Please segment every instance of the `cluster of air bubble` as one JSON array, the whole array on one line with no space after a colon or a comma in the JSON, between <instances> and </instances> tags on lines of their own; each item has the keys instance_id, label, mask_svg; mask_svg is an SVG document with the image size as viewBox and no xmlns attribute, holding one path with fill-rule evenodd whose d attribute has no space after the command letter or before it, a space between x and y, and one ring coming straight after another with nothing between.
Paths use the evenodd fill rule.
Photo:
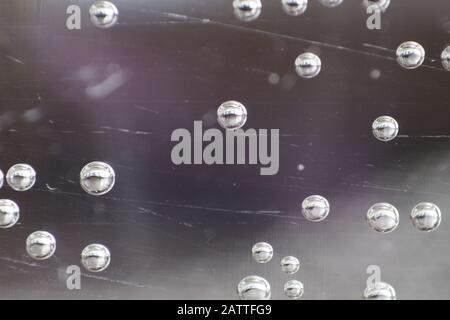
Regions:
<instances>
[{"instance_id":1,"label":"cluster of air bubble","mask_svg":"<svg viewBox=\"0 0 450 320\"><path fill-rule=\"evenodd\" d=\"M237 288L238 295L241 300L268 300L271 296L271 288L269 282L263 277L255 275L251 275L244 278L238 283ZM266 264L272 260L274 251L271 245L266 242L258 242L252 247L251 252L253 258L257 263ZM283 289L286 296L291 299L298 299L303 295L304 289L303 284L297 280L290 280L285 283ZM295 274L300 268L300 261L295 257L291 256L287 256L282 258L280 263L281 269L284 273L291 275Z\"/></svg>"},{"instance_id":2,"label":"cluster of air bubble","mask_svg":"<svg viewBox=\"0 0 450 320\"><path fill-rule=\"evenodd\" d=\"M393 231L399 226L399 213L396 207L388 203L377 203L370 207L367 212L366 219L370 228L380 233L388 233ZM439 226L441 222L441 212L438 206L432 203L426 202L421 202L412 208L410 215L410 219L414 227L418 230L428 232L436 230Z\"/></svg>"}]
</instances>

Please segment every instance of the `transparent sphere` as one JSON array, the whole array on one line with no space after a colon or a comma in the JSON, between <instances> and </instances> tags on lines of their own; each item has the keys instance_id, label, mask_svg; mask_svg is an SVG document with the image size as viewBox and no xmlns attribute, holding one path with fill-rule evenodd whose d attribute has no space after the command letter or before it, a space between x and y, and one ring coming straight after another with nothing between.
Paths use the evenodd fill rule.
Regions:
<instances>
[{"instance_id":1,"label":"transparent sphere","mask_svg":"<svg viewBox=\"0 0 450 320\"><path fill-rule=\"evenodd\" d=\"M304 292L304 288L303 283L297 280L288 280L284 285L284 292L287 297L291 299L297 299L301 298Z\"/></svg>"},{"instance_id":2,"label":"transparent sphere","mask_svg":"<svg viewBox=\"0 0 450 320\"><path fill-rule=\"evenodd\" d=\"M0 199L0 228L5 228L3 229L9 228L15 225L19 219L20 215L20 211L18 205L13 201L5 199Z\"/></svg>"},{"instance_id":3,"label":"transparent sphere","mask_svg":"<svg viewBox=\"0 0 450 320\"><path fill-rule=\"evenodd\" d=\"M282 0L282 7L285 12L290 15L295 16L303 14L306 10L308 5L308 0Z\"/></svg>"},{"instance_id":4,"label":"transparent sphere","mask_svg":"<svg viewBox=\"0 0 450 320\"><path fill-rule=\"evenodd\" d=\"M272 259L273 255L273 249L271 245L265 242L260 242L255 244L252 248L252 256L255 261L259 263L266 263L270 261Z\"/></svg>"},{"instance_id":5,"label":"transparent sphere","mask_svg":"<svg viewBox=\"0 0 450 320\"><path fill-rule=\"evenodd\" d=\"M81 170L80 175L80 183L83 190L89 194L94 195L103 195L109 192L113 187L115 183L115 173L112 167L106 163L97 161L88 164Z\"/></svg>"},{"instance_id":6,"label":"transparent sphere","mask_svg":"<svg viewBox=\"0 0 450 320\"><path fill-rule=\"evenodd\" d=\"M237 18L243 21L252 21L258 18L260 15L262 11L262 5L261 0L234 0L233 3L234 13Z\"/></svg>"},{"instance_id":7,"label":"transparent sphere","mask_svg":"<svg viewBox=\"0 0 450 320\"><path fill-rule=\"evenodd\" d=\"M443 51L441 55L442 64L444 68L448 71L450 71L450 45L443 50Z\"/></svg>"},{"instance_id":8,"label":"transparent sphere","mask_svg":"<svg viewBox=\"0 0 450 320\"><path fill-rule=\"evenodd\" d=\"M386 283L382 282L377 282L370 285L365 289L364 294L364 299L367 300L396 300L396 293L393 287L390 285Z\"/></svg>"},{"instance_id":9,"label":"transparent sphere","mask_svg":"<svg viewBox=\"0 0 450 320\"><path fill-rule=\"evenodd\" d=\"M300 77L308 79L316 76L320 73L321 69L321 62L320 58L316 55L312 53L307 52L300 55L296 58L295 63L295 68L297 73Z\"/></svg>"},{"instance_id":10,"label":"transparent sphere","mask_svg":"<svg viewBox=\"0 0 450 320\"><path fill-rule=\"evenodd\" d=\"M108 1L97 1L92 4L89 10L90 18L92 23L96 26L104 29L109 28L113 26L117 23L119 14L117 7L112 3Z\"/></svg>"},{"instance_id":11,"label":"transparent sphere","mask_svg":"<svg viewBox=\"0 0 450 320\"><path fill-rule=\"evenodd\" d=\"M245 124L247 120L247 111L245 107L242 103L235 101L227 101L219 106L217 113L217 120L221 127L228 130L236 130L242 128Z\"/></svg>"},{"instance_id":12,"label":"transparent sphere","mask_svg":"<svg viewBox=\"0 0 450 320\"><path fill-rule=\"evenodd\" d=\"M344 1L342 0L319 0L320 3L325 6L330 7L335 7L339 5Z\"/></svg>"},{"instance_id":13,"label":"transparent sphere","mask_svg":"<svg viewBox=\"0 0 450 320\"><path fill-rule=\"evenodd\" d=\"M396 229L399 223L399 214L397 209L393 205L386 203L377 203L370 208L367 213L367 222L370 227L374 230L381 233L388 233Z\"/></svg>"},{"instance_id":14,"label":"transparent sphere","mask_svg":"<svg viewBox=\"0 0 450 320\"><path fill-rule=\"evenodd\" d=\"M381 141L387 142L392 140L397 137L399 130L399 126L396 120L389 116L380 116L373 122L372 127L372 131L375 138Z\"/></svg>"},{"instance_id":15,"label":"transparent sphere","mask_svg":"<svg viewBox=\"0 0 450 320\"><path fill-rule=\"evenodd\" d=\"M0 169L0 190L3 186L4 182L4 175L2 171Z\"/></svg>"},{"instance_id":16,"label":"transparent sphere","mask_svg":"<svg viewBox=\"0 0 450 320\"><path fill-rule=\"evenodd\" d=\"M298 259L296 257L290 256L285 256L287 257L283 257L281 261L281 265L282 271L288 274L294 274L298 271L300 267L300 263Z\"/></svg>"},{"instance_id":17,"label":"transparent sphere","mask_svg":"<svg viewBox=\"0 0 450 320\"><path fill-rule=\"evenodd\" d=\"M265 279L259 276L253 275L252 276L248 276L244 278L238 283L237 290L240 300L269 300L271 296L271 290L269 282Z\"/></svg>"},{"instance_id":18,"label":"transparent sphere","mask_svg":"<svg viewBox=\"0 0 450 320\"><path fill-rule=\"evenodd\" d=\"M330 211L329 203L326 198L319 195L313 195L306 198L302 203L302 213L305 218L310 221L315 222L321 221L325 219L328 215Z\"/></svg>"},{"instance_id":19,"label":"transparent sphere","mask_svg":"<svg viewBox=\"0 0 450 320\"><path fill-rule=\"evenodd\" d=\"M390 4L390 0L363 0L363 5L367 8L374 5L378 6L380 11L384 12L385 11L386 11Z\"/></svg>"},{"instance_id":20,"label":"transparent sphere","mask_svg":"<svg viewBox=\"0 0 450 320\"><path fill-rule=\"evenodd\" d=\"M26 241L26 249L29 255L33 258L37 260L44 260L50 258L54 253L56 249L56 241L54 237L49 233L45 231L36 231L29 235Z\"/></svg>"},{"instance_id":21,"label":"transparent sphere","mask_svg":"<svg viewBox=\"0 0 450 320\"><path fill-rule=\"evenodd\" d=\"M412 209L411 214L411 220L415 228L421 231L429 232L434 230L438 228L441 222L441 212L438 206L432 203L423 202L418 204Z\"/></svg>"},{"instance_id":22,"label":"transparent sphere","mask_svg":"<svg viewBox=\"0 0 450 320\"><path fill-rule=\"evenodd\" d=\"M419 43L411 41L402 43L398 48L396 52L397 60L398 64L404 68L409 69L413 69L417 68L423 64L425 57L425 51L423 47Z\"/></svg>"},{"instance_id":23,"label":"transparent sphere","mask_svg":"<svg viewBox=\"0 0 450 320\"><path fill-rule=\"evenodd\" d=\"M30 165L26 164L16 164L9 169L6 175L6 180L9 186L13 189L17 191L25 191L31 189L35 183L36 179L36 173L34 169Z\"/></svg>"},{"instance_id":24,"label":"transparent sphere","mask_svg":"<svg viewBox=\"0 0 450 320\"><path fill-rule=\"evenodd\" d=\"M84 248L81 255L81 260L82 264L85 268L87 270L91 272L100 272L105 270L109 266L111 259L109 250L104 246L100 244L91 244Z\"/></svg>"}]
</instances>

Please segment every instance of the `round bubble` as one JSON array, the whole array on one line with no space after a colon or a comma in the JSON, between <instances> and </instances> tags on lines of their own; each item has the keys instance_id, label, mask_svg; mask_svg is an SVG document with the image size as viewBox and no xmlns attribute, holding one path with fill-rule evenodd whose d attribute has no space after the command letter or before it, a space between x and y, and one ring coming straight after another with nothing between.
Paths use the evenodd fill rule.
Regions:
<instances>
[{"instance_id":1,"label":"round bubble","mask_svg":"<svg viewBox=\"0 0 450 320\"><path fill-rule=\"evenodd\" d=\"M373 6L378 6L379 10L383 12L386 11L390 4L390 0L363 0L363 5L367 8Z\"/></svg>"},{"instance_id":2,"label":"round bubble","mask_svg":"<svg viewBox=\"0 0 450 320\"><path fill-rule=\"evenodd\" d=\"M412 209L411 214L411 220L415 228L421 231L429 232L436 230L439 226L441 222L441 212L438 206L432 203L427 202L423 202L418 204Z\"/></svg>"},{"instance_id":3,"label":"round bubble","mask_svg":"<svg viewBox=\"0 0 450 320\"><path fill-rule=\"evenodd\" d=\"M109 265L111 261L111 256L108 248L103 245L99 244L91 244L84 248L81 255L81 262L85 269L91 272L100 272L105 270Z\"/></svg>"},{"instance_id":4,"label":"round bubble","mask_svg":"<svg viewBox=\"0 0 450 320\"><path fill-rule=\"evenodd\" d=\"M448 71L450 71L450 45L443 50L443 51L441 55L441 59L443 67Z\"/></svg>"},{"instance_id":5,"label":"round bubble","mask_svg":"<svg viewBox=\"0 0 450 320\"><path fill-rule=\"evenodd\" d=\"M300 299L302 296L304 292L304 288L303 283L297 280L288 280L284 285L284 292L287 297L291 299Z\"/></svg>"},{"instance_id":6,"label":"round bubble","mask_svg":"<svg viewBox=\"0 0 450 320\"><path fill-rule=\"evenodd\" d=\"M396 138L399 132L399 126L397 121L393 118L389 116L380 116L373 122L372 126L372 130L374 137L380 141L387 142L392 140Z\"/></svg>"},{"instance_id":7,"label":"round bubble","mask_svg":"<svg viewBox=\"0 0 450 320\"><path fill-rule=\"evenodd\" d=\"M364 299L367 300L396 300L396 293L393 287L390 285L386 283L382 282L377 282L370 285L365 289L364 294Z\"/></svg>"},{"instance_id":8,"label":"round bubble","mask_svg":"<svg viewBox=\"0 0 450 320\"><path fill-rule=\"evenodd\" d=\"M320 3L325 6L330 7L335 7L343 3L343 0L319 0Z\"/></svg>"},{"instance_id":9,"label":"round bubble","mask_svg":"<svg viewBox=\"0 0 450 320\"><path fill-rule=\"evenodd\" d=\"M20 215L20 211L18 206L14 201L6 199L0 199L0 228L6 229L12 227L16 224L19 219Z\"/></svg>"},{"instance_id":10,"label":"round bubble","mask_svg":"<svg viewBox=\"0 0 450 320\"><path fill-rule=\"evenodd\" d=\"M265 242L260 242L255 244L252 248L252 256L255 261L259 263L266 263L270 261L272 259L273 255L273 249L271 245Z\"/></svg>"},{"instance_id":11,"label":"round bubble","mask_svg":"<svg viewBox=\"0 0 450 320\"><path fill-rule=\"evenodd\" d=\"M367 213L367 222L370 227L374 230L381 233L387 233L391 232L397 228L399 223L399 214L397 209L393 205L386 203L378 203L370 207Z\"/></svg>"},{"instance_id":12,"label":"round bubble","mask_svg":"<svg viewBox=\"0 0 450 320\"><path fill-rule=\"evenodd\" d=\"M298 271L300 267L300 263L298 259L296 257L290 256L285 256L287 257L283 257L281 261L281 265L282 271L288 274L294 274Z\"/></svg>"},{"instance_id":13,"label":"round bubble","mask_svg":"<svg viewBox=\"0 0 450 320\"><path fill-rule=\"evenodd\" d=\"M297 73L300 77L308 79L316 77L320 73L321 69L321 61L319 57L315 54L308 52L299 55L295 61L295 68Z\"/></svg>"},{"instance_id":14,"label":"round bubble","mask_svg":"<svg viewBox=\"0 0 450 320\"><path fill-rule=\"evenodd\" d=\"M17 191L26 191L32 188L36 181L36 173L34 169L30 165L26 164L16 164L11 167L8 171L6 175L6 180L9 186L13 189Z\"/></svg>"},{"instance_id":15,"label":"round bubble","mask_svg":"<svg viewBox=\"0 0 450 320\"><path fill-rule=\"evenodd\" d=\"M308 4L308 0L282 0L282 7L284 11L288 14L293 16L297 16L303 14L307 9Z\"/></svg>"},{"instance_id":16,"label":"round bubble","mask_svg":"<svg viewBox=\"0 0 450 320\"><path fill-rule=\"evenodd\" d=\"M226 101L219 106L217 113L217 118L218 122L222 128L229 130L236 130L242 128L245 124L247 120L247 111L245 107L242 103L235 101Z\"/></svg>"},{"instance_id":17,"label":"round bubble","mask_svg":"<svg viewBox=\"0 0 450 320\"><path fill-rule=\"evenodd\" d=\"M262 11L262 5L261 0L234 0L233 3L234 13L237 18L243 21L252 21L257 19L260 15Z\"/></svg>"},{"instance_id":18,"label":"round bubble","mask_svg":"<svg viewBox=\"0 0 450 320\"><path fill-rule=\"evenodd\" d=\"M396 52L397 60L398 64L404 68L409 69L414 69L419 67L423 64L425 57L425 51L423 47L418 43L413 41L409 41L403 43L398 47Z\"/></svg>"},{"instance_id":19,"label":"round bubble","mask_svg":"<svg viewBox=\"0 0 450 320\"><path fill-rule=\"evenodd\" d=\"M265 279L259 276L253 275L252 276L248 276L244 278L238 283L237 290L240 300L269 300L271 296L271 290L269 282Z\"/></svg>"},{"instance_id":20,"label":"round bubble","mask_svg":"<svg viewBox=\"0 0 450 320\"><path fill-rule=\"evenodd\" d=\"M44 260L49 258L55 253L56 247L56 243L55 239L52 234L45 231L36 231L29 235L26 241L26 249L28 253L33 259L40 260Z\"/></svg>"},{"instance_id":21,"label":"round bubble","mask_svg":"<svg viewBox=\"0 0 450 320\"><path fill-rule=\"evenodd\" d=\"M108 1L97 1L92 4L89 10L90 18L92 23L96 26L104 29L109 28L115 25L118 21L119 13L117 7L112 3Z\"/></svg>"},{"instance_id":22,"label":"round bubble","mask_svg":"<svg viewBox=\"0 0 450 320\"><path fill-rule=\"evenodd\" d=\"M315 222L321 221L325 219L328 215L330 211L330 207L329 203L325 197L318 195L313 195L306 198L302 203L302 213L305 218L310 221Z\"/></svg>"},{"instance_id":23,"label":"round bubble","mask_svg":"<svg viewBox=\"0 0 450 320\"><path fill-rule=\"evenodd\" d=\"M88 164L81 170L80 175L80 185L84 191L91 195L103 195L109 192L113 187L115 183L115 173L112 167L106 163L97 161Z\"/></svg>"}]
</instances>

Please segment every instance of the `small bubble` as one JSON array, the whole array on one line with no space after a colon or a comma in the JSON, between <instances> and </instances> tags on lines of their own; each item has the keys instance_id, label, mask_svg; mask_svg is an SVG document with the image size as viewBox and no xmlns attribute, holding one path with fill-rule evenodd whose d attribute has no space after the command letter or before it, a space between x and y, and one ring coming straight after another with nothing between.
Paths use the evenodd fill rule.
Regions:
<instances>
[{"instance_id":1,"label":"small bubble","mask_svg":"<svg viewBox=\"0 0 450 320\"><path fill-rule=\"evenodd\" d=\"M265 279L259 276L254 275L248 276L242 279L239 283L237 287L237 291L240 299L243 300L269 300L271 296L271 290L269 282Z\"/></svg>"},{"instance_id":2,"label":"small bubble","mask_svg":"<svg viewBox=\"0 0 450 320\"><path fill-rule=\"evenodd\" d=\"M423 47L418 43L413 41L409 41L403 43L398 47L396 52L397 60L398 64L404 68L409 69L413 69L417 68L423 64L425 57L425 51Z\"/></svg>"},{"instance_id":3,"label":"small bubble","mask_svg":"<svg viewBox=\"0 0 450 320\"><path fill-rule=\"evenodd\" d=\"M296 58L295 63L295 68L297 73L300 77L308 79L313 78L319 74L321 70L321 61L319 57L312 53L308 52L300 55Z\"/></svg>"},{"instance_id":4,"label":"small bubble","mask_svg":"<svg viewBox=\"0 0 450 320\"><path fill-rule=\"evenodd\" d=\"M18 205L13 201L5 199L0 199L0 228L6 229L11 227L15 225L19 219L20 215L20 211Z\"/></svg>"},{"instance_id":5,"label":"small bubble","mask_svg":"<svg viewBox=\"0 0 450 320\"><path fill-rule=\"evenodd\" d=\"M444 68L448 71L450 71L450 45L443 50L443 51L441 55L442 64Z\"/></svg>"},{"instance_id":6,"label":"small bubble","mask_svg":"<svg viewBox=\"0 0 450 320\"><path fill-rule=\"evenodd\" d=\"M305 218L310 221L314 222L318 222L323 220L329 215L330 209L329 203L326 198L319 195L313 195L306 198L302 203L302 213Z\"/></svg>"},{"instance_id":7,"label":"small bubble","mask_svg":"<svg viewBox=\"0 0 450 320\"><path fill-rule=\"evenodd\" d=\"M367 215L367 222L370 227L374 230L381 233L387 233L391 232L397 228L399 223L399 214L397 209L393 205L386 203L378 203L369 208Z\"/></svg>"},{"instance_id":8,"label":"small bubble","mask_svg":"<svg viewBox=\"0 0 450 320\"><path fill-rule=\"evenodd\" d=\"M441 212L438 206L432 203L424 202L418 204L412 209L411 214L411 220L415 228L419 229L417 230L428 232L436 230L439 226L441 222Z\"/></svg>"},{"instance_id":9,"label":"small bubble","mask_svg":"<svg viewBox=\"0 0 450 320\"><path fill-rule=\"evenodd\" d=\"M283 257L281 261L281 265L282 271L288 274L294 274L298 271L300 267L300 263L298 259L296 257L290 256L285 256L287 257Z\"/></svg>"},{"instance_id":10,"label":"small bubble","mask_svg":"<svg viewBox=\"0 0 450 320\"><path fill-rule=\"evenodd\" d=\"M100 272L105 270L109 265L111 261L110 253L108 249L104 246L100 244L91 244L84 248L81 255L81 260L82 264L85 268L87 270L91 272Z\"/></svg>"},{"instance_id":11,"label":"small bubble","mask_svg":"<svg viewBox=\"0 0 450 320\"><path fill-rule=\"evenodd\" d=\"M88 164L81 170L80 175L80 184L84 191L91 195L103 195L109 192L113 187L115 183L115 173L112 167L106 163L97 161Z\"/></svg>"},{"instance_id":12,"label":"small bubble","mask_svg":"<svg viewBox=\"0 0 450 320\"><path fill-rule=\"evenodd\" d=\"M297 280L288 280L284 285L284 292L287 297L291 299L300 299L302 296L304 292L304 288L303 283Z\"/></svg>"},{"instance_id":13,"label":"small bubble","mask_svg":"<svg viewBox=\"0 0 450 320\"><path fill-rule=\"evenodd\" d=\"M377 69L374 69L370 71L370 78L374 80L376 80L380 78L381 76L381 71Z\"/></svg>"},{"instance_id":14,"label":"small bubble","mask_svg":"<svg viewBox=\"0 0 450 320\"><path fill-rule=\"evenodd\" d=\"M56 249L56 242L54 237L49 233L45 231L36 231L29 235L26 241L26 249L28 253L33 259L40 260L44 260L50 258L54 253Z\"/></svg>"},{"instance_id":15,"label":"small bubble","mask_svg":"<svg viewBox=\"0 0 450 320\"><path fill-rule=\"evenodd\" d=\"M380 11L382 12L386 11L390 4L390 0L363 0L363 5L367 8L374 5L378 6Z\"/></svg>"},{"instance_id":16,"label":"small bubble","mask_svg":"<svg viewBox=\"0 0 450 320\"><path fill-rule=\"evenodd\" d=\"M117 23L119 14L117 7L112 3L108 1L97 1L92 4L89 10L90 18L92 23L96 26L104 29L109 28L113 26Z\"/></svg>"},{"instance_id":17,"label":"small bubble","mask_svg":"<svg viewBox=\"0 0 450 320\"><path fill-rule=\"evenodd\" d=\"M3 186L4 182L4 175L1 169L0 172L0 190Z\"/></svg>"},{"instance_id":18,"label":"small bubble","mask_svg":"<svg viewBox=\"0 0 450 320\"><path fill-rule=\"evenodd\" d=\"M265 242L260 242L255 244L252 248L252 256L255 261L259 263L266 263L270 261L272 259L273 255L273 249L271 245Z\"/></svg>"},{"instance_id":19,"label":"small bubble","mask_svg":"<svg viewBox=\"0 0 450 320\"><path fill-rule=\"evenodd\" d=\"M375 138L381 141L387 142L392 140L397 137L399 130L399 126L396 120L389 116L380 116L373 122L372 127L372 131Z\"/></svg>"},{"instance_id":20,"label":"small bubble","mask_svg":"<svg viewBox=\"0 0 450 320\"><path fill-rule=\"evenodd\" d=\"M276 73L271 73L268 78L268 80L269 84L276 85L280 82L280 76Z\"/></svg>"},{"instance_id":21,"label":"small bubble","mask_svg":"<svg viewBox=\"0 0 450 320\"><path fill-rule=\"evenodd\" d=\"M244 126L247 120L247 111L245 107L242 103L235 101L227 101L220 105L217 112L217 120L221 127L228 130L234 130L239 129Z\"/></svg>"},{"instance_id":22,"label":"small bubble","mask_svg":"<svg viewBox=\"0 0 450 320\"><path fill-rule=\"evenodd\" d=\"M297 16L302 14L306 11L308 4L308 0L282 0L282 6L284 11L288 14L293 16Z\"/></svg>"},{"instance_id":23,"label":"small bubble","mask_svg":"<svg viewBox=\"0 0 450 320\"><path fill-rule=\"evenodd\" d=\"M261 0L234 0L233 3L234 13L237 18L243 21L252 21L257 19L260 15L262 11L262 5Z\"/></svg>"},{"instance_id":24,"label":"small bubble","mask_svg":"<svg viewBox=\"0 0 450 320\"><path fill-rule=\"evenodd\" d=\"M396 300L396 293L393 287L390 285L386 283L382 282L377 282L370 285L365 289L364 294L364 299L367 300Z\"/></svg>"},{"instance_id":25,"label":"small bubble","mask_svg":"<svg viewBox=\"0 0 450 320\"><path fill-rule=\"evenodd\" d=\"M300 171L304 171L305 170L305 166L303 164L299 164L297 167L297 170Z\"/></svg>"},{"instance_id":26,"label":"small bubble","mask_svg":"<svg viewBox=\"0 0 450 320\"><path fill-rule=\"evenodd\" d=\"M34 169L30 165L26 164L16 164L9 169L6 175L6 180L9 186L13 189L17 191L25 191L31 189L35 183L36 179L36 173Z\"/></svg>"},{"instance_id":27,"label":"small bubble","mask_svg":"<svg viewBox=\"0 0 450 320\"><path fill-rule=\"evenodd\" d=\"M325 6L330 7L335 7L341 4L342 4L343 0L319 0L320 3Z\"/></svg>"}]
</instances>

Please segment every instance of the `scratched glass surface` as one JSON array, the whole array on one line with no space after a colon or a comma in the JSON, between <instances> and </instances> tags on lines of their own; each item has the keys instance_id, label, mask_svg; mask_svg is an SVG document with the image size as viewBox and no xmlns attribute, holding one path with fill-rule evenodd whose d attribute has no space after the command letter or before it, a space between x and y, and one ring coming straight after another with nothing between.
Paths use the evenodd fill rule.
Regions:
<instances>
[{"instance_id":1,"label":"scratched glass surface","mask_svg":"<svg viewBox=\"0 0 450 320\"><path fill-rule=\"evenodd\" d=\"M361 299L369 265L380 266L381 280L394 286L398 299L449 299L450 258L447 253L450 230L450 109L449 72L444 69L443 51L450 45L450 3L446 0L392 0L381 17L381 30L368 30L366 23L369 16L362 1L343 0L337 7L310 0L304 13L290 16L279 1L263 1L260 15L252 21L236 18L232 0L114 0L120 17L112 27L104 29L92 24L89 14L92 0L1 0L0 7L0 169L5 174L12 165L25 162L36 170L36 183L27 192L16 192L4 180L0 199L12 199L20 208L20 219L13 227L0 229L0 298L37 298L238 299L236 284L250 273L265 278L271 285L272 299L286 299L283 286L288 280L278 264L282 257L291 255L301 258L302 267L294 278L306 285L302 299ZM192 131L194 121L202 121L205 128L223 129L217 124L217 107L229 99L242 102L249 113L244 129L280 129L279 174L261 177L258 165L173 165L171 133L180 127ZM112 261L106 270L82 278L82 290L66 289L66 267L75 264L82 268L79 253L90 243L101 243L110 250ZM80 168L94 160L109 163L117 177L111 192L97 197L85 193L79 183ZM400 224L393 232L381 235L367 227L366 212L373 203L391 203L399 210ZM29 258L24 244L28 235L37 230L48 230L57 240L59 246L52 257L43 261ZM411 209L423 202L435 204L441 210L441 225L432 232L419 232L410 221ZM316 193L327 199L333 212L319 224L307 221L300 212L299 202ZM422 66L408 70L397 63L397 46L410 40L420 44L426 53ZM373 137L372 122L382 114L396 119L402 129L394 140L384 144ZM312 52L322 60L320 74L308 80L297 75L294 60L303 52ZM276 254L268 264L254 262L248 250L257 242L270 242ZM67 29L68 6L80 6L80 29Z\"/></svg>"}]
</instances>

